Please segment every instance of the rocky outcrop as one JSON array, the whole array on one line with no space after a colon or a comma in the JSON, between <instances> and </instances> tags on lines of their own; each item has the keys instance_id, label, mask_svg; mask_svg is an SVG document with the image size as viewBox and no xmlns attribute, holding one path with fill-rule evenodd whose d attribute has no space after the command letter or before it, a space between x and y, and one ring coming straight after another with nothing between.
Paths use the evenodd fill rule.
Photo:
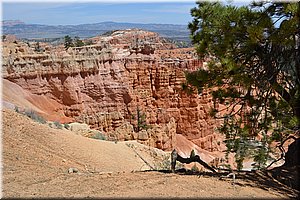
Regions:
<instances>
[{"instance_id":1,"label":"rocky outcrop","mask_svg":"<svg viewBox=\"0 0 300 200\"><path fill-rule=\"evenodd\" d=\"M54 47L41 43L41 50L37 51L33 44L27 44L19 41L15 43L3 42L3 78L20 86L34 95L42 96L59 104L51 113L57 113L56 120L62 123L66 119L88 124L92 128L97 129L111 137L120 140L136 139L145 144L165 150L172 150L176 145L176 134L180 134L200 147L210 151L218 150L219 146L216 141L217 136L214 130L216 123L209 115L212 99L206 91L200 97L197 93L189 95L183 91L181 85L185 80L185 71L194 70L202 66L202 62L198 60L193 49L189 48L176 49L176 47L162 39L155 33L138 30L114 31L110 36L100 36L91 39L97 44L87 46L70 48L66 51L63 46ZM39 104L38 108L48 113L47 105ZM137 133L142 119L147 126Z\"/></svg>"}]
</instances>

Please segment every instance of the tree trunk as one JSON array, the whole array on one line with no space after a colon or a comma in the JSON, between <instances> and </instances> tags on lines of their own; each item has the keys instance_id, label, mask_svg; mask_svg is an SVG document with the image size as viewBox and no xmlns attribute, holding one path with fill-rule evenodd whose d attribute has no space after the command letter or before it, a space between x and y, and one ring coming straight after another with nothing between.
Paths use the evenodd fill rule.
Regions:
<instances>
[{"instance_id":1,"label":"tree trunk","mask_svg":"<svg viewBox=\"0 0 300 200\"><path fill-rule=\"evenodd\" d=\"M184 158L179 155L175 149L174 149L171 154L171 169L174 174L175 172L176 161L179 161L180 163L184 163L188 164L192 162L197 162L206 168L214 172L215 173L217 172L210 166L205 162L202 160L201 160L199 155L192 156L192 155L188 158Z\"/></svg>"},{"instance_id":2,"label":"tree trunk","mask_svg":"<svg viewBox=\"0 0 300 200\"><path fill-rule=\"evenodd\" d=\"M299 166L300 164L300 158L299 154L300 144L300 138L297 138L294 142L289 145L288 150L285 155L285 161L284 166L289 166L287 167L294 166Z\"/></svg>"}]
</instances>

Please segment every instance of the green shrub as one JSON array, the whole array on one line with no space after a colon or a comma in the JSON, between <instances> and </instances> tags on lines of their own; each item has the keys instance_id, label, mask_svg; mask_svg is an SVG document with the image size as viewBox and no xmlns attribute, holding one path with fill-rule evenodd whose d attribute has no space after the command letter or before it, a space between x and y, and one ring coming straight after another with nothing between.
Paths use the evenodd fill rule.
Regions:
<instances>
[{"instance_id":1,"label":"green shrub","mask_svg":"<svg viewBox=\"0 0 300 200\"><path fill-rule=\"evenodd\" d=\"M137 123L137 124L134 128L135 131L138 132L142 130L147 130L153 127L151 127L151 126L146 123L146 114L139 109L139 107L137 107L137 115L135 116L136 115L131 114L133 115L131 115L132 119L136 119L134 118L136 117Z\"/></svg>"},{"instance_id":2,"label":"green shrub","mask_svg":"<svg viewBox=\"0 0 300 200\"><path fill-rule=\"evenodd\" d=\"M98 132L93 136L92 137L93 139L106 140L106 136L100 132Z\"/></svg>"},{"instance_id":3,"label":"green shrub","mask_svg":"<svg viewBox=\"0 0 300 200\"><path fill-rule=\"evenodd\" d=\"M94 44L92 40L89 40L85 42L85 45L93 45Z\"/></svg>"},{"instance_id":4,"label":"green shrub","mask_svg":"<svg viewBox=\"0 0 300 200\"><path fill-rule=\"evenodd\" d=\"M32 110L26 110L24 113L25 115L37 122L44 124L46 123L46 120L42 117L40 116Z\"/></svg>"},{"instance_id":5,"label":"green shrub","mask_svg":"<svg viewBox=\"0 0 300 200\"><path fill-rule=\"evenodd\" d=\"M55 128L62 129L62 127L63 127L61 123L57 121L56 122L55 120L54 125L57 127Z\"/></svg>"},{"instance_id":6,"label":"green shrub","mask_svg":"<svg viewBox=\"0 0 300 200\"><path fill-rule=\"evenodd\" d=\"M18 106L15 106L15 110L14 108L15 112L20 113L20 110Z\"/></svg>"},{"instance_id":7,"label":"green shrub","mask_svg":"<svg viewBox=\"0 0 300 200\"><path fill-rule=\"evenodd\" d=\"M77 35L74 39L74 46L77 47L81 47L85 45L83 41L81 40L80 39Z\"/></svg>"},{"instance_id":8,"label":"green shrub","mask_svg":"<svg viewBox=\"0 0 300 200\"><path fill-rule=\"evenodd\" d=\"M68 35L67 34L64 38L64 41L65 49L69 49L67 48L72 47L74 46L73 43L73 39Z\"/></svg>"},{"instance_id":9,"label":"green shrub","mask_svg":"<svg viewBox=\"0 0 300 200\"><path fill-rule=\"evenodd\" d=\"M64 127L65 129L69 129L70 127L70 125L66 123L65 122Z\"/></svg>"}]
</instances>

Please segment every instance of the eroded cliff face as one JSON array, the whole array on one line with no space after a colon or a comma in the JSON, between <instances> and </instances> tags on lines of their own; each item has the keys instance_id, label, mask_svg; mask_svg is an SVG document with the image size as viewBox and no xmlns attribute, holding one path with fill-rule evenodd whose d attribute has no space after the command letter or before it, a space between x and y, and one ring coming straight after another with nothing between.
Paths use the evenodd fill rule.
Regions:
<instances>
[{"instance_id":1,"label":"eroded cliff face","mask_svg":"<svg viewBox=\"0 0 300 200\"><path fill-rule=\"evenodd\" d=\"M200 97L197 93L189 95L183 91L181 85L185 80L184 72L188 70L194 70L202 66L202 62L198 60L192 48L175 49L176 47L162 39L155 33L138 30L126 30L124 31L117 31L108 36L101 36L93 38L96 44L88 46L70 48L66 51L62 46L52 47L46 44L41 44L42 52L35 52L34 47L30 47L25 43L19 42L15 43L3 42L3 78L16 84L33 94L42 96L56 102L60 105L51 110L51 116L53 121L53 113L57 113L55 121L65 122L72 121L84 122L94 128L106 133L109 137L121 140L137 139L142 143L165 150L170 150L176 147L176 134L180 134L200 147L209 151L221 150L218 144L219 137L213 132L217 122L208 116L213 101L206 91ZM50 112L48 106L39 104L38 108L45 111L44 116ZM147 130L141 127L141 120L147 126ZM34 104L34 99L30 102Z\"/></svg>"}]
</instances>

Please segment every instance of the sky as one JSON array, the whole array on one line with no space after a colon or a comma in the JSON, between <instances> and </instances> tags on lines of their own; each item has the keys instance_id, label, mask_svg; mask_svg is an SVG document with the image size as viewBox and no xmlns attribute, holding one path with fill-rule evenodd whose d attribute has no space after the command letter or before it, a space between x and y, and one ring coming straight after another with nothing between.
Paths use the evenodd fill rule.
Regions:
<instances>
[{"instance_id":1,"label":"sky","mask_svg":"<svg viewBox=\"0 0 300 200\"><path fill-rule=\"evenodd\" d=\"M195 1L187 0L150 0L152 1L142 0L117 0L103 1L99 0L79 1L66 0L62 2L57 0L55 1L41 1L33 0L29 1L15 0L3 0L2 7L2 20L20 20L26 23L31 24L64 25L71 25L93 23L108 21L120 22L143 23L179 24L185 25L192 21L190 14L190 9L196 6ZM245 1L233 1L233 5L246 5Z\"/></svg>"}]
</instances>

